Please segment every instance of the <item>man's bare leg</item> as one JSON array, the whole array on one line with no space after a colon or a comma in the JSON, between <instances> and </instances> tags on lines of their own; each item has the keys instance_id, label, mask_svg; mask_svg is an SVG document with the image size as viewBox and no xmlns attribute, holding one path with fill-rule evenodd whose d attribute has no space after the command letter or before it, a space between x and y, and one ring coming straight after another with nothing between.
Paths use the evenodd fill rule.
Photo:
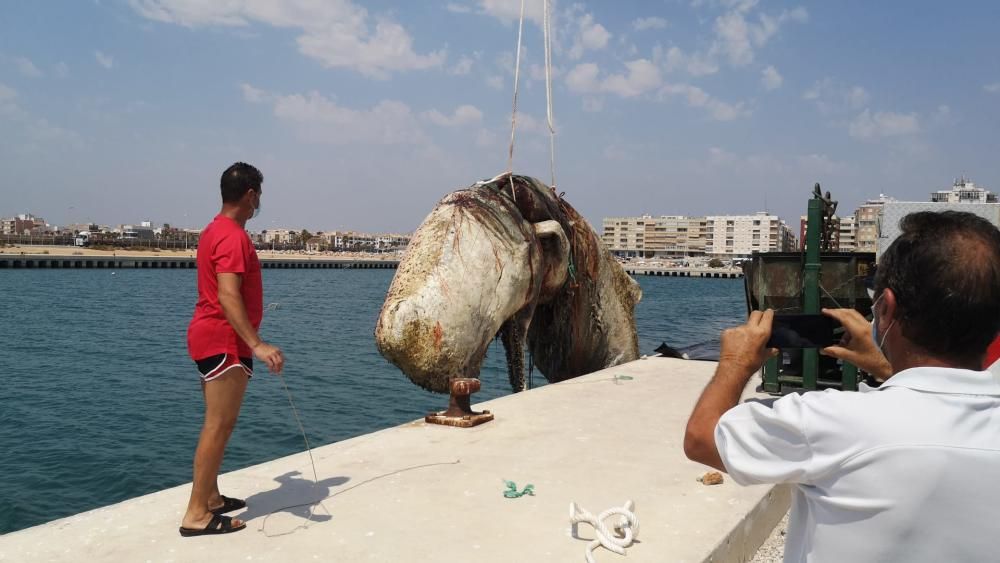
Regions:
<instances>
[{"instance_id":1,"label":"man's bare leg","mask_svg":"<svg viewBox=\"0 0 1000 563\"><path fill-rule=\"evenodd\" d=\"M198 529L206 527L213 516L209 508L214 495L216 505L222 504L218 490L217 477L222 461L226 445L235 425L248 381L248 377L240 366L233 366L215 379L202 385L205 402L205 419L194 458L192 493L181 526L185 528ZM234 519L233 526L239 526L241 522Z\"/></svg>"},{"instance_id":2,"label":"man's bare leg","mask_svg":"<svg viewBox=\"0 0 1000 563\"><path fill-rule=\"evenodd\" d=\"M218 479L216 475L216 478L213 482L213 486L209 496L208 506L210 511L222 507L224 503L218 484ZM205 389L206 383L203 379L201 382L201 387L203 394L203 399L207 401L205 394ZM228 443L228 439L227 437L226 443Z\"/></svg>"}]
</instances>

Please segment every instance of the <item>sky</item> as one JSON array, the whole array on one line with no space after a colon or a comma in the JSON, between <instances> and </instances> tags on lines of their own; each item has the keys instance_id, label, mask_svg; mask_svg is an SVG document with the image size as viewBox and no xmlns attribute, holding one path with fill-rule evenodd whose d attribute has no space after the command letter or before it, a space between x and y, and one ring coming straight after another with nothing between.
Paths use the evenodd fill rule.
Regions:
<instances>
[{"instance_id":1,"label":"sky","mask_svg":"<svg viewBox=\"0 0 1000 563\"><path fill-rule=\"evenodd\" d=\"M249 161L265 176L261 215L247 227L410 232L445 194L507 170L520 0L226 0L83 0L76 2L7 2L0 11L0 217L33 212L55 225L90 222L113 225L144 220L198 229L219 211L218 176L233 161ZM767 210L796 225L815 182L832 192L842 215L880 194L921 202L962 175L992 190L1000 190L1000 47L996 39L1000 2L883 1L791 2L763 0L558 0L551 7L551 75L557 190L599 230L603 216L747 214ZM526 0L513 171L551 181L541 0Z\"/></svg>"}]
</instances>

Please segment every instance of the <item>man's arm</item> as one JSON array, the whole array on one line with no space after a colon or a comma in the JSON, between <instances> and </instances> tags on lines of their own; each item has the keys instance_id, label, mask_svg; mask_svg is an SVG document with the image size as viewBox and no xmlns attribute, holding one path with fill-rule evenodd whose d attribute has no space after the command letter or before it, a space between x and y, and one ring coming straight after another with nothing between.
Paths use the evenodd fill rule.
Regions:
<instances>
[{"instance_id":1,"label":"man's arm","mask_svg":"<svg viewBox=\"0 0 1000 563\"><path fill-rule=\"evenodd\" d=\"M219 301L227 320L237 334L251 349L256 357L264 361L271 372L280 374L282 370L284 361L281 350L262 341L256 330L250 322L241 293L242 275L235 273L217 273Z\"/></svg>"},{"instance_id":2,"label":"man's arm","mask_svg":"<svg viewBox=\"0 0 1000 563\"><path fill-rule=\"evenodd\" d=\"M844 334L839 344L821 349L821 354L849 362L871 374L879 381L884 381L893 375L893 368L871 337L871 323L854 309L841 308L843 309L822 309L823 314L836 319L844 328Z\"/></svg>"},{"instance_id":3,"label":"man's arm","mask_svg":"<svg viewBox=\"0 0 1000 563\"><path fill-rule=\"evenodd\" d=\"M770 337L774 314L771 309L764 312L753 311L745 325L725 330L722 334L719 364L713 377L706 387L696 405L688 423L684 440L684 450L689 459L705 464L722 471L726 471L715 442L715 430L719 420L725 412L737 405L743 390L752 375L757 372L766 360L778 351L764 347Z\"/></svg>"}]
</instances>

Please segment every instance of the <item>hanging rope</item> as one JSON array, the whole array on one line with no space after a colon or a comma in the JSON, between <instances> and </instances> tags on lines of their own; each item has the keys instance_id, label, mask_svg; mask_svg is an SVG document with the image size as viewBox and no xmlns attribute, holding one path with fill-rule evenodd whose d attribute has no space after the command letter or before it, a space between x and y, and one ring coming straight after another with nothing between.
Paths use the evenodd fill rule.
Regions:
<instances>
[{"instance_id":1,"label":"hanging rope","mask_svg":"<svg viewBox=\"0 0 1000 563\"><path fill-rule=\"evenodd\" d=\"M544 0L543 30L544 40L544 47L547 109L547 121L550 139L550 158L551 186L554 191L556 186L555 163L555 135L553 105L552 86L551 39L551 4L550 0Z\"/></svg>"},{"instance_id":2,"label":"hanging rope","mask_svg":"<svg viewBox=\"0 0 1000 563\"><path fill-rule=\"evenodd\" d=\"M517 103L519 90L519 73L525 5L525 0L521 0L520 15L518 30L514 75L514 89L513 93L511 134L509 147L508 162L508 172L512 197L516 203L516 197L513 180L513 155L515 139L517 107Z\"/></svg>"},{"instance_id":3,"label":"hanging rope","mask_svg":"<svg viewBox=\"0 0 1000 563\"><path fill-rule=\"evenodd\" d=\"M602 546L609 550L621 555L626 555L625 548L631 546L639 531L639 523L637 517L634 513L634 501L628 500L622 508L609 508L596 517L574 503L570 503L570 522L573 527L573 536L578 537L576 531L577 524L581 522L588 523L594 527L596 537L587 547L585 554L587 563L597 563L592 552L598 547ZM610 531L604 521L608 518L616 515L621 517L614 529L614 534Z\"/></svg>"}]
</instances>

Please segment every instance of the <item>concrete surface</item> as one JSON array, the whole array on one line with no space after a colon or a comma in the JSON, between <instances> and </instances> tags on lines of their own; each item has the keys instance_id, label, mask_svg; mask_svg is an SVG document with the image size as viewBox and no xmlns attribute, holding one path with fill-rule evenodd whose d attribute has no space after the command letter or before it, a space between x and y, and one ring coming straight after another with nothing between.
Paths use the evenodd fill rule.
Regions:
<instances>
[{"instance_id":1,"label":"concrete surface","mask_svg":"<svg viewBox=\"0 0 1000 563\"><path fill-rule=\"evenodd\" d=\"M596 554L597 562L749 561L787 509L790 495L786 487L741 487L729 481L709 488L696 480L707 468L686 459L682 450L683 430L690 411L716 364L652 357L565 382L479 404L495 413L497 420L471 429L427 425L421 420L318 448L314 452L320 483L313 485L309 456L305 452L223 475L219 481L224 494L246 498L250 508L237 515L249 521L247 529L230 535L183 538L176 531L190 491L187 484L0 537L0 562L81 561L369 561L392 562L472 561L486 563L581 562L593 529L581 523L578 540L572 536L567 511L571 500L595 514L632 498L640 522L639 541L627 550L627 559L601 548ZM535 497L503 498L504 479L535 486ZM309 507L285 507L324 499L308 522Z\"/></svg>"}]
</instances>

